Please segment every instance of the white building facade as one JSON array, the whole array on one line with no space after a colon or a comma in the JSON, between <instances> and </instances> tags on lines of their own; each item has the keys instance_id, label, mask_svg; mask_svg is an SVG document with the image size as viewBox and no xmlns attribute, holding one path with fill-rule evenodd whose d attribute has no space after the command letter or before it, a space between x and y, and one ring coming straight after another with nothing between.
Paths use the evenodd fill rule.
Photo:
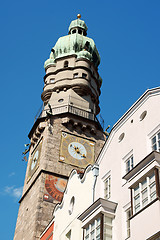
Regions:
<instances>
[{"instance_id":1,"label":"white building facade","mask_svg":"<svg viewBox=\"0 0 160 240\"><path fill-rule=\"evenodd\" d=\"M160 240L160 182L159 178L160 172L160 113L159 109L160 99L160 88L154 88L156 89L147 90L123 116L114 126L97 160L97 164L99 165L99 175L96 187L96 199L102 198L118 204L115 212L115 216L111 224L110 232L104 238L104 233L102 239L122 240L126 239L137 240Z\"/></svg>"},{"instance_id":2,"label":"white building facade","mask_svg":"<svg viewBox=\"0 0 160 240\"><path fill-rule=\"evenodd\" d=\"M86 170L83 176L80 174L78 174L76 170L73 170L70 175L66 189L64 193L64 196L62 202L55 207L53 217L54 224L53 239L62 240L75 239L79 240L83 239L83 235L82 222L78 219L79 215L93 203L93 198L94 188L97 178L98 170L99 170L97 166L93 166L89 165Z\"/></svg>"}]
</instances>

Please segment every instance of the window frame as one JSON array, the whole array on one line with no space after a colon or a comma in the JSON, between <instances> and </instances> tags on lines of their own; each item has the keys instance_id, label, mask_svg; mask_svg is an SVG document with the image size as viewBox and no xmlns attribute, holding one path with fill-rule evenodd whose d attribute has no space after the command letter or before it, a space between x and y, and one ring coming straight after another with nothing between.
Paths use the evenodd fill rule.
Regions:
<instances>
[{"instance_id":1,"label":"window frame","mask_svg":"<svg viewBox=\"0 0 160 240\"><path fill-rule=\"evenodd\" d=\"M103 180L104 184L104 199L108 200L111 196L111 174L110 174Z\"/></svg>"},{"instance_id":2,"label":"window frame","mask_svg":"<svg viewBox=\"0 0 160 240\"><path fill-rule=\"evenodd\" d=\"M151 137L151 147L152 151L155 151L160 152L160 131L159 131ZM155 141L152 140L155 139Z\"/></svg>"},{"instance_id":3,"label":"window frame","mask_svg":"<svg viewBox=\"0 0 160 240\"><path fill-rule=\"evenodd\" d=\"M107 235L109 237L112 239L113 231L112 232L113 227L112 220L113 222L113 218L112 217L102 213L101 213L97 215L96 215L88 224L83 227L83 240L89 240L93 238L92 233L94 233L94 239L103 240L103 239L105 240ZM92 228L92 224L94 221L94 228ZM98 220L99 218L99 225L97 225ZM110 224L109 221L106 221L106 219L108 219L110 220ZM98 231L98 235L97 236L97 231ZM99 228L99 232L97 229ZM87 232L87 236L86 234ZM98 237L100 238L97 238Z\"/></svg>"},{"instance_id":4,"label":"window frame","mask_svg":"<svg viewBox=\"0 0 160 240\"><path fill-rule=\"evenodd\" d=\"M103 215L110 218L112 222L115 217L115 214L118 203L112 202L112 201L101 198L99 198L86 209L81 214L78 218L82 223L82 228L85 229L91 221L98 217L98 216L102 216L103 217ZM101 240L105 239L103 237L104 228L103 230L104 223L103 225L104 219L104 218L101 218L102 223L101 226L101 233L100 240ZM85 235L83 230L83 240Z\"/></svg>"},{"instance_id":5,"label":"window frame","mask_svg":"<svg viewBox=\"0 0 160 240\"><path fill-rule=\"evenodd\" d=\"M126 238L129 238L131 236L131 232L130 219L132 214L131 207L130 207L125 211L126 215Z\"/></svg>"},{"instance_id":6,"label":"window frame","mask_svg":"<svg viewBox=\"0 0 160 240\"><path fill-rule=\"evenodd\" d=\"M84 235L83 233L84 237L84 238L82 239L87 240L91 239L92 235L93 234L94 234L94 238L97 239L97 235L98 236L97 234L98 230L97 231L98 227L100 230L99 234L98 232L100 238L98 239L102 239L101 238L102 231L101 226L103 223L103 218L102 214L99 214L89 222L83 229ZM87 232L87 236L86 234Z\"/></svg>"},{"instance_id":7,"label":"window frame","mask_svg":"<svg viewBox=\"0 0 160 240\"><path fill-rule=\"evenodd\" d=\"M125 162L125 174L126 174L130 171L131 171L134 166L134 159L133 154L128 158L127 159ZM129 162L129 166L127 163ZM128 167L126 166L128 165Z\"/></svg>"},{"instance_id":8,"label":"window frame","mask_svg":"<svg viewBox=\"0 0 160 240\"><path fill-rule=\"evenodd\" d=\"M159 174L159 169L155 168L153 168L135 183L130 187L131 193L131 217L136 215L149 206L153 203L158 199L160 199L160 191ZM151 176L155 175L155 180L151 182L150 181ZM155 189L152 193L151 190L151 185L152 187L154 183L155 187ZM144 195L143 194L146 189L147 189L147 196L143 198ZM156 195L154 199L151 199L151 195L155 192L155 196ZM135 199L138 198L139 198L139 201L136 205L135 203ZM147 199L148 200L146 204L143 204L145 199ZM145 182L145 178L146 180L146 186L141 184ZM136 212L135 208L137 204L137 208L139 208ZM137 189L136 195L135 193L136 187ZM139 188L139 192L138 190Z\"/></svg>"}]
</instances>

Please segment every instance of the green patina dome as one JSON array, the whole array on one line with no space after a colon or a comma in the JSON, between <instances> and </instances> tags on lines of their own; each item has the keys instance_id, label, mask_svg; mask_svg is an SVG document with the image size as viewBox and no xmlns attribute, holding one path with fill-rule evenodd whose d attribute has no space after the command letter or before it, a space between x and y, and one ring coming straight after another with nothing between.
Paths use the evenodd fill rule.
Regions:
<instances>
[{"instance_id":1,"label":"green patina dome","mask_svg":"<svg viewBox=\"0 0 160 240\"><path fill-rule=\"evenodd\" d=\"M91 61L92 61L92 57L91 53L84 49L78 53L77 58L85 58Z\"/></svg>"},{"instance_id":2,"label":"green patina dome","mask_svg":"<svg viewBox=\"0 0 160 240\"><path fill-rule=\"evenodd\" d=\"M71 29L78 27L84 29L86 32L88 28L87 27L84 21L78 18L78 19L72 21L69 27L69 31L70 33Z\"/></svg>"},{"instance_id":3,"label":"green patina dome","mask_svg":"<svg viewBox=\"0 0 160 240\"><path fill-rule=\"evenodd\" d=\"M82 30L81 34L78 32L79 28L80 28L85 31L87 30L87 26L86 26L85 22L80 19L75 19L77 20L72 21L69 27L69 32L72 28L78 30L74 33L73 34L71 30L71 34L59 38L55 45L52 49L52 53L50 54L50 58L45 62L44 66L45 68L50 65L54 64L56 59L67 56L73 55L77 55L77 58L85 58L91 61L97 68L100 62L100 57L98 51L94 42L91 38L85 37Z\"/></svg>"}]
</instances>

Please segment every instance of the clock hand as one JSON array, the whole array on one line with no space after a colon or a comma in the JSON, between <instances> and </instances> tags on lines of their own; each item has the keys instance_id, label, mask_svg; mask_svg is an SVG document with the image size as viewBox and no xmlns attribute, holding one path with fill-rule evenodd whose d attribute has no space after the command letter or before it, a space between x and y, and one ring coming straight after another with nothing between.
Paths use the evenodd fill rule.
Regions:
<instances>
[{"instance_id":1,"label":"clock hand","mask_svg":"<svg viewBox=\"0 0 160 240\"><path fill-rule=\"evenodd\" d=\"M76 153L76 154L81 155L81 158L86 158L86 155L85 154L81 154L81 152L79 148L79 147L74 146L71 144L70 143L70 147L74 149Z\"/></svg>"},{"instance_id":2,"label":"clock hand","mask_svg":"<svg viewBox=\"0 0 160 240\"><path fill-rule=\"evenodd\" d=\"M74 149L78 155L79 153L80 155L80 152L79 147L74 146L73 147L71 143L70 147L74 148Z\"/></svg>"},{"instance_id":3,"label":"clock hand","mask_svg":"<svg viewBox=\"0 0 160 240\"><path fill-rule=\"evenodd\" d=\"M81 153L78 147L74 147L77 154L81 154L81 156L81 157L86 158L85 154L82 154Z\"/></svg>"},{"instance_id":4,"label":"clock hand","mask_svg":"<svg viewBox=\"0 0 160 240\"><path fill-rule=\"evenodd\" d=\"M34 164L37 160L35 157L33 160Z\"/></svg>"}]
</instances>

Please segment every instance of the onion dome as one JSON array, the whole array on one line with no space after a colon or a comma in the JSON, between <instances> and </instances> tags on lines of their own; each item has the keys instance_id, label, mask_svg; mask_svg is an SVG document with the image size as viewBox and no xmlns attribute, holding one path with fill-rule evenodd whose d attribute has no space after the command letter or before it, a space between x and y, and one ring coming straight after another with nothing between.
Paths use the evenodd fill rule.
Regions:
<instances>
[{"instance_id":1,"label":"onion dome","mask_svg":"<svg viewBox=\"0 0 160 240\"><path fill-rule=\"evenodd\" d=\"M77 15L78 19L72 21L69 27L69 35L61 37L60 37L55 45L52 49L52 52L49 59L51 59L45 62L44 66L45 68L52 64L58 59L64 57L66 57L72 55L76 55L78 59L79 58L81 57L91 61L95 66L97 68L100 62L100 57L98 51L94 42L91 38L86 37L87 27L84 21L80 19L80 14Z\"/></svg>"}]
</instances>

